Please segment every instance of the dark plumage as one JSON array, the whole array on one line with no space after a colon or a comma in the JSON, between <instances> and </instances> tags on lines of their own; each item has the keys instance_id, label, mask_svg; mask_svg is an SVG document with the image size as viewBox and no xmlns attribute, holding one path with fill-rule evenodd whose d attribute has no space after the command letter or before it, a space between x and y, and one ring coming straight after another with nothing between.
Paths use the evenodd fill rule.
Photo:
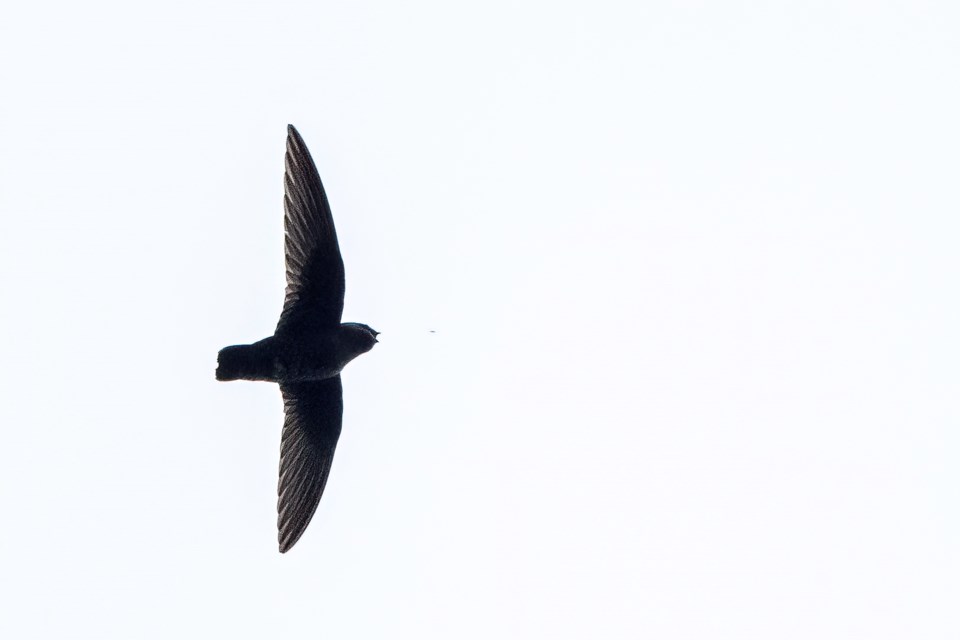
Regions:
<instances>
[{"instance_id":1,"label":"dark plumage","mask_svg":"<svg viewBox=\"0 0 960 640\"><path fill-rule=\"evenodd\" d=\"M340 372L350 360L374 347L378 333L365 324L341 322L345 288L344 269L330 207L319 176L306 145L294 127L289 124L285 162L284 225L287 287L284 305L274 335L252 344L229 346L219 351L216 378L223 381L243 379L277 382L283 395L285 415L282 438L278 495L278 536L280 553L288 551L302 535L315 512L326 484L341 427L343 405Z\"/></svg>"}]
</instances>

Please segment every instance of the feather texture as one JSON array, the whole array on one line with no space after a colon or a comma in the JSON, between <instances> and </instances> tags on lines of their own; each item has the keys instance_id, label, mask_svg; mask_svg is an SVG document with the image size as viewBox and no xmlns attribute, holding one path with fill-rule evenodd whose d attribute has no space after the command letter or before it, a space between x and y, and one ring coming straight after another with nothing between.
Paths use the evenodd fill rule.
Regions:
<instances>
[{"instance_id":1,"label":"feather texture","mask_svg":"<svg viewBox=\"0 0 960 640\"><path fill-rule=\"evenodd\" d=\"M285 383L280 385L284 403L285 417L282 438L278 490L278 537L280 553L285 553L297 542L306 529L316 510L324 490L341 430L343 405L341 379L339 375L321 381L298 383Z\"/></svg>"},{"instance_id":2,"label":"feather texture","mask_svg":"<svg viewBox=\"0 0 960 640\"><path fill-rule=\"evenodd\" d=\"M344 268L332 215L325 191L312 158L304 142L295 128L289 124L285 158L284 195L284 211L286 278L287 282L284 306L276 329L277 333L301 333L329 328L339 324L342 313L345 288Z\"/></svg>"}]
</instances>

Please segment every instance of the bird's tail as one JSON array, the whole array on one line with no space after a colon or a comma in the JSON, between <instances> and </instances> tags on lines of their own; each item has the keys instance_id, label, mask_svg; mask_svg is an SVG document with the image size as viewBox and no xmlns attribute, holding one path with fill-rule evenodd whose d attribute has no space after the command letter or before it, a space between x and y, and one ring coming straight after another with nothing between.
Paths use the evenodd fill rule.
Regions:
<instances>
[{"instance_id":1,"label":"bird's tail","mask_svg":"<svg viewBox=\"0 0 960 640\"><path fill-rule=\"evenodd\" d=\"M216 379L220 381L228 381L241 379L248 380L273 380L272 359L260 343L250 345L238 345L225 347L218 352L218 366L216 370Z\"/></svg>"}]
</instances>

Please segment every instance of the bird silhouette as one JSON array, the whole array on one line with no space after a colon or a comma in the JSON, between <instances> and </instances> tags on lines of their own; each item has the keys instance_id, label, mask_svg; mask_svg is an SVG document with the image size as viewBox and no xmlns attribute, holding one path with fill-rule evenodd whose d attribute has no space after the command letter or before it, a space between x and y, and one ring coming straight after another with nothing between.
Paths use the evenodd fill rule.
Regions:
<instances>
[{"instance_id":1,"label":"bird silhouette","mask_svg":"<svg viewBox=\"0 0 960 640\"><path fill-rule=\"evenodd\" d=\"M343 405L340 372L348 362L373 348L379 334L364 323L341 323L345 289L344 267L328 200L314 162L299 132L288 124L284 184L286 291L284 303L274 335L252 344L227 346L218 352L217 381L253 380L279 383L285 414L281 443L278 494L278 537L280 553L285 553L300 539L317 509L326 483L341 430Z\"/></svg>"}]
</instances>

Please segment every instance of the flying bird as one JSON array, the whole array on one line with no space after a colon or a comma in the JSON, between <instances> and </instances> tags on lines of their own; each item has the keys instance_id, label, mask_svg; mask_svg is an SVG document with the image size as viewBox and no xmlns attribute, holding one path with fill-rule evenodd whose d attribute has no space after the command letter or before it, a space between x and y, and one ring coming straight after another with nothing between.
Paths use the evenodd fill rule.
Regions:
<instances>
[{"instance_id":1,"label":"flying bird","mask_svg":"<svg viewBox=\"0 0 960 640\"><path fill-rule=\"evenodd\" d=\"M300 539L316 510L324 490L341 430L343 404L340 371L353 359L373 348L379 333L363 323L341 323L345 289L344 267L328 200L314 162L299 132L288 124L284 184L286 291L283 307L274 335L252 344L228 346L218 352L217 381L244 380L279 382L285 414L281 443L278 494L278 531L279 551L284 554Z\"/></svg>"}]
</instances>

